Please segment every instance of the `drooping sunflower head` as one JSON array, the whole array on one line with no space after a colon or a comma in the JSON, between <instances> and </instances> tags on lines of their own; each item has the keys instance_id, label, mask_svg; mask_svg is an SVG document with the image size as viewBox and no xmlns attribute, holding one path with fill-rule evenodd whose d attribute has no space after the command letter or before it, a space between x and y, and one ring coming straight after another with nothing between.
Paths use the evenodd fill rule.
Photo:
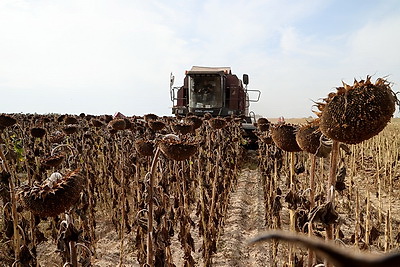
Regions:
<instances>
[{"instance_id":1,"label":"drooping sunflower head","mask_svg":"<svg viewBox=\"0 0 400 267\"><path fill-rule=\"evenodd\" d=\"M334 140L349 144L356 144L368 139L376 135L383 130L392 117L395 110L395 106L398 101L396 96L391 89L391 84L385 79L381 78L377 79L375 83L371 83L371 76L367 76L367 79L359 81L355 80L353 85L343 84L343 86L337 88L337 92L329 94L327 98L323 99L323 103L318 103L320 122L320 129L324 135Z\"/></svg>"}]
</instances>

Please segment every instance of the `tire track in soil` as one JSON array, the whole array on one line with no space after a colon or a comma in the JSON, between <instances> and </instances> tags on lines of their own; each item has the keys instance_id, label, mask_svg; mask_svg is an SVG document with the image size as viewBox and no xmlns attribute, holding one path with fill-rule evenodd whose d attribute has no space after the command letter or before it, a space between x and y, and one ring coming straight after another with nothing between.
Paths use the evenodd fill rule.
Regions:
<instances>
[{"instance_id":1,"label":"tire track in soil","mask_svg":"<svg viewBox=\"0 0 400 267\"><path fill-rule=\"evenodd\" d=\"M259 233L265 231L264 220L265 207L264 209L263 191L261 181L261 177L258 170L243 169L238 178L237 187L235 191L231 193L230 205L227 212L224 230L217 245L217 252L213 258L213 266L266 266L268 262L268 254L267 247L263 246L247 246L246 242Z\"/></svg>"}]
</instances>

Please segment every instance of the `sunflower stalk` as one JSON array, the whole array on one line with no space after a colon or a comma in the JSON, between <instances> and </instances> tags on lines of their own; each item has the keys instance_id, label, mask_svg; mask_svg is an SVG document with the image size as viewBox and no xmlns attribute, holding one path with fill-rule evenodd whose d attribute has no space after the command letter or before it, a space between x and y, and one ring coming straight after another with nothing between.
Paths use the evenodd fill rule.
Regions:
<instances>
[{"instance_id":1,"label":"sunflower stalk","mask_svg":"<svg viewBox=\"0 0 400 267\"><path fill-rule=\"evenodd\" d=\"M331 202L334 207L335 199L335 187L338 161L339 151L340 142L333 139L331 155L330 170L327 186L326 191L327 189L327 203ZM333 240L334 231L334 227L333 224L330 224L326 226L326 239L329 240ZM328 263L326 263L326 266L328 267L332 266Z\"/></svg>"},{"instance_id":2,"label":"sunflower stalk","mask_svg":"<svg viewBox=\"0 0 400 267\"><path fill-rule=\"evenodd\" d=\"M70 257L70 262L72 266L72 267L76 267L78 266L78 262L77 251L76 241L72 240L69 241ZM66 213L65 216L66 218L67 228L71 226L69 225L73 225L73 221L72 216Z\"/></svg>"},{"instance_id":3,"label":"sunflower stalk","mask_svg":"<svg viewBox=\"0 0 400 267\"><path fill-rule=\"evenodd\" d=\"M153 195L154 179L156 170L156 166L158 162L159 158L160 149L158 146L154 154L153 160L152 160L150 172L146 175L149 180L148 185L148 208L147 241L147 262L148 266L154 266L154 262L153 239L153 212L154 214L153 207Z\"/></svg>"},{"instance_id":4,"label":"sunflower stalk","mask_svg":"<svg viewBox=\"0 0 400 267\"><path fill-rule=\"evenodd\" d=\"M124 252L124 247L125 233L124 235L125 227L125 218L126 214L125 207L125 203L126 195L124 185L125 187L125 177L123 171L123 167L121 163L122 162L124 162L123 155L123 153L121 153L119 148L117 144L116 143L115 149L116 147L116 153L119 159L118 163L119 161L117 172L118 170L118 175L121 181L121 191L122 191L120 195L121 215L120 232L120 253L119 266L123 266Z\"/></svg>"},{"instance_id":5,"label":"sunflower stalk","mask_svg":"<svg viewBox=\"0 0 400 267\"><path fill-rule=\"evenodd\" d=\"M15 261L17 262L19 261L20 247L20 240L18 226L17 202L16 198L15 189L15 178L13 174L11 174L11 171L6 159L6 158L2 150L2 147L0 145L0 159L2 160L3 166L6 172L10 173L11 175L9 179L9 183L11 202L12 213L13 223L13 233L14 241L13 243L14 247Z\"/></svg>"},{"instance_id":6,"label":"sunflower stalk","mask_svg":"<svg viewBox=\"0 0 400 267\"><path fill-rule=\"evenodd\" d=\"M355 247L358 248L359 248L359 244L360 228L360 221L359 214L360 210L359 195L358 189L357 188L355 193L356 195L356 200L355 217L355 228L354 232L355 240Z\"/></svg>"},{"instance_id":7,"label":"sunflower stalk","mask_svg":"<svg viewBox=\"0 0 400 267\"><path fill-rule=\"evenodd\" d=\"M368 247L369 246L370 240L369 231L371 222L370 221L370 215L371 215L370 211L371 207L370 198L370 193L368 189L367 193L366 208L365 229L365 243Z\"/></svg>"},{"instance_id":8,"label":"sunflower stalk","mask_svg":"<svg viewBox=\"0 0 400 267\"><path fill-rule=\"evenodd\" d=\"M314 208L315 204L315 177L316 161L316 157L314 154L310 154L311 161L310 176L310 211ZM314 259L315 259L313 251L310 249L308 249L308 267L312 267L314 264ZM313 226L311 221L309 221L308 228L308 235L311 237L313 234Z\"/></svg>"},{"instance_id":9,"label":"sunflower stalk","mask_svg":"<svg viewBox=\"0 0 400 267\"><path fill-rule=\"evenodd\" d=\"M291 189L294 193L295 192L294 175L294 160L295 152L289 152L290 156L290 191ZM290 231L295 232L296 216L296 212L294 209L290 209L289 211L290 221ZM289 266L294 266L294 259L293 244L290 244L289 247Z\"/></svg>"}]
</instances>

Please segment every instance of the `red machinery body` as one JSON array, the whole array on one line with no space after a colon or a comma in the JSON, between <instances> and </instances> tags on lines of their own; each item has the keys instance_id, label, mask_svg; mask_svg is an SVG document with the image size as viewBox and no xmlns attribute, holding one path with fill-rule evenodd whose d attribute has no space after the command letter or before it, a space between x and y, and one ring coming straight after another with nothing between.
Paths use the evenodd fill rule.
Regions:
<instances>
[{"instance_id":1,"label":"red machinery body","mask_svg":"<svg viewBox=\"0 0 400 267\"><path fill-rule=\"evenodd\" d=\"M201 115L208 113L214 116L219 116L244 115L244 117L249 117L249 102L257 102L249 100L248 91L254 91L258 92L258 99L260 94L259 90L247 90L248 77L245 73L243 76L243 81L231 72L231 68L227 67L203 67L193 66L190 71L186 71L183 86L179 87L173 87L171 82L171 99L174 104L172 111L173 114L185 115L189 112L196 115Z\"/></svg>"}]
</instances>

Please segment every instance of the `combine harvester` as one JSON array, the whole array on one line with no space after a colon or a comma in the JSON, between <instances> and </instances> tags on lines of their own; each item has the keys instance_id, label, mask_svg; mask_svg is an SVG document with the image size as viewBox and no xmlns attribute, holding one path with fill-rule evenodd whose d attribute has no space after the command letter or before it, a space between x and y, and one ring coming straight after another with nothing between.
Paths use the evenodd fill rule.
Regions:
<instances>
[{"instance_id":1,"label":"combine harvester","mask_svg":"<svg viewBox=\"0 0 400 267\"><path fill-rule=\"evenodd\" d=\"M232 74L230 67L205 67L193 66L190 70L185 72L185 76L183 86L178 87L174 87L174 77L171 73L170 90L171 101L173 101L172 114L184 116L189 113L199 116L203 116L204 114L208 113L215 117L220 116L218 117L238 116L243 118L242 126L245 131L245 136L254 140L255 136L253 132L256 128L254 125L255 119L255 114L249 111L250 102L258 102L261 94L260 90L249 90L247 86L249 82L249 78L247 74L243 74L243 79L241 80L234 74ZM254 100L249 98L250 91L255 96Z\"/></svg>"}]
</instances>

